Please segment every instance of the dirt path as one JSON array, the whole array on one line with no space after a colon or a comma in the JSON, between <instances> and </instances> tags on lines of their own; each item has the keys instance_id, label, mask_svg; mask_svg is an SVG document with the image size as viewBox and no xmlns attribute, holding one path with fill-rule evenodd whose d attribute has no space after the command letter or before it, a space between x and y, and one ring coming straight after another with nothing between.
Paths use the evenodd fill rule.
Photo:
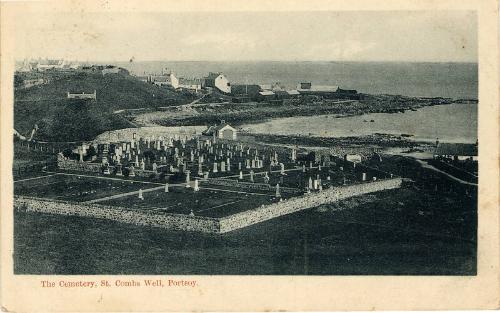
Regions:
<instances>
[{"instance_id":1,"label":"dirt path","mask_svg":"<svg viewBox=\"0 0 500 313\"><path fill-rule=\"evenodd\" d=\"M465 181L454 176L437 168L433 166L428 164L427 162L417 159L416 160L417 162L422 165L422 167L429 169L442 174L448 177L453 180L466 185L475 186L477 187L479 185L477 184Z\"/></svg>"}]
</instances>

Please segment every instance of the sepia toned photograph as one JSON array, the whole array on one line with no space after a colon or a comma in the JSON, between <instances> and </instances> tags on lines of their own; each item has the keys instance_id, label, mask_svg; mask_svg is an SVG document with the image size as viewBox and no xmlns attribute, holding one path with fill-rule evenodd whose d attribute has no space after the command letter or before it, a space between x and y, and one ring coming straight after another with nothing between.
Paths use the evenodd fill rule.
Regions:
<instances>
[{"instance_id":1,"label":"sepia toned photograph","mask_svg":"<svg viewBox=\"0 0 500 313\"><path fill-rule=\"evenodd\" d=\"M500 308L499 124L499 2L466 0L374 0L246 1L240 0L186 1L46 0L42 1L0 1L0 305L4 312L275 312L417 310L467 310Z\"/></svg>"},{"instance_id":2,"label":"sepia toned photograph","mask_svg":"<svg viewBox=\"0 0 500 313\"><path fill-rule=\"evenodd\" d=\"M275 275L319 276L338 275L446 275L473 276L477 275L478 187L478 16L473 10L414 11L222 12L102 12L28 13L30 23L18 19L13 78L13 270L15 275ZM119 284L145 284L125 277ZM189 280L174 279L167 284L191 284Z\"/></svg>"}]
</instances>

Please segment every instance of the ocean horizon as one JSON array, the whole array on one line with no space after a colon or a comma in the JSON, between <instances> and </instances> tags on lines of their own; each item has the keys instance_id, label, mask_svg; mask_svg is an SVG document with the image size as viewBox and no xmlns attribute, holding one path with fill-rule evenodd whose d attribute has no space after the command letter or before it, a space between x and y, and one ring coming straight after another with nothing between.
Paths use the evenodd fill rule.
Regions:
<instances>
[{"instance_id":1,"label":"ocean horizon","mask_svg":"<svg viewBox=\"0 0 500 313\"><path fill-rule=\"evenodd\" d=\"M221 72L225 74L232 84L268 84L279 82L289 88L295 88L298 83L306 81L319 85L336 85L344 89L355 89L359 92L374 94L394 94L418 97L445 97L457 99L477 99L478 91L478 63L437 62L402 62L372 61L368 62L342 61L134 61L132 62L107 62L127 69L133 74L137 75L161 73L163 69L167 68L182 77L202 77L211 72Z\"/></svg>"}]
</instances>

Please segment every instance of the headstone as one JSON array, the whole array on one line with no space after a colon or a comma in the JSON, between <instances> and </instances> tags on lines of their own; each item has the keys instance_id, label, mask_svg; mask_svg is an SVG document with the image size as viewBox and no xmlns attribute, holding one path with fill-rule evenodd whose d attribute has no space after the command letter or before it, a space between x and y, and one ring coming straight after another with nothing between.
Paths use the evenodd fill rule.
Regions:
<instances>
[{"instance_id":1,"label":"headstone","mask_svg":"<svg viewBox=\"0 0 500 313\"><path fill-rule=\"evenodd\" d=\"M241 170L239 172L239 178L240 180L243 179L243 174Z\"/></svg>"},{"instance_id":2,"label":"headstone","mask_svg":"<svg viewBox=\"0 0 500 313\"><path fill-rule=\"evenodd\" d=\"M129 166L129 175L127 176L131 177L135 177L134 166Z\"/></svg>"},{"instance_id":3,"label":"headstone","mask_svg":"<svg viewBox=\"0 0 500 313\"><path fill-rule=\"evenodd\" d=\"M367 177L367 174L366 173L362 173L362 181L366 181Z\"/></svg>"},{"instance_id":4,"label":"headstone","mask_svg":"<svg viewBox=\"0 0 500 313\"><path fill-rule=\"evenodd\" d=\"M157 164L154 162L153 161L152 168L153 172L157 173L156 172L157 170Z\"/></svg>"},{"instance_id":5,"label":"headstone","mask_svg":"<svg viewBox=\"0 0 500 313\"><path fill-rule=\"evenodd\" d=\"M226 165L224 161L221 161L221 172L226 172Z\"/></svg>"},{"instance_id":6,"label":"headstone","mask_svg":"<svg viewBox=\"0 0 500 313\"><path fill-rule=\"evenodd\" d=\"M142 189L139 189L138 197L140 200L144 200L143 193Z\"/></svg>"},{"instance_id":7,"label":"headstone","mask_svg":"<svg viewBox=\"0 0 500 313\"><path fill-rule=\"evenodd\" d=\"M117 164L116 167L116 176L123 176L122 170L122 166L121 164Z\"/></svg>"},{"instance_id":8,"label":"headstone","mask_svg":"<svg viewBox=\"0 0 500 313\"><path fill-rule=\"evenodd\" d=\"M276 196L277 198L281 198L280 189L280 188L279 184L276 184Z\"/></svg>"},{"instance_id":9,"label":"headstone","mask_svg":"<svg viewBox=\"0 0 500 313\"><path fill-rule=\"evenodd\" d=\"M169 186L168 181L165 185L164 192L167 193L169 192Z\"/></svg>"},{"instance_id":10,"label":"headstone","mask_svg":"<svg viewBox=\"0 0 500 313\"><path fill-rule=\"evenodd\" d=\"M250 172L250 181L253 182L254 182L254 172L252 169Z\"/></svg>"},{"instance_id":11,"label":"headstone","mask_svg":"<svg viewBox=\"0 0 500 313\"><path fill-rule=\"evenodd\" d=\"M79 157L79 162L83 162L83 147L79 146L81 147L78 147Z\"/></svg>"},{"instance_id":12,"label":"headstone","mask_svg":"<svg viewBox=\"0 0 500 313\"><path fill-rule=\"evenodd\" d=\"M195 179L194 183L194 187L193 190L195 191L199 191L199 184L198 179Z\"/></svg>"},{"instance_id":13,"label":"headstone","mask_svg":"<svg viewBox=\"0 0 500 313\"><path fill-rule=\"evenodd\" d=\"M218 171L217 162L214 162L213 167L213 173L217 173Z\"/></svg>"},{"instance_id":14,"label":"headstone","mask_svg":"<svg viewBox=\"0 0 500 313\"><path fill-rule=\"evenodd\" d=\"M313 182L311 177L309 177L308 186L309 189L313 189Z\"/></svg>"},{"instance_id":15,"label":"headstone","mask_svg":"<svg viewBox=\"0 0 500 313\"><path fill-rule=\"evenodd\" d=\"M285 175L286 174L285 171L284 165L283 163L279 163L280 165L280 173L281 175Z\"/></svg>"}]
</instances>

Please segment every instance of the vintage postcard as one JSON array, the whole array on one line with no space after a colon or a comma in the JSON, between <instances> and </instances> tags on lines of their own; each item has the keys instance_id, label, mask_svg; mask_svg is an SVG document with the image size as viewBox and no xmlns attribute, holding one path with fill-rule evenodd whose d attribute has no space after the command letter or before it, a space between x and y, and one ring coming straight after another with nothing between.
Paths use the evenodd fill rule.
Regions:
<instances>
[{"instance_id":1,"label":"vintage postcard","mask_svg":"<svg viewBox=\"0 0 500 313\"><path fill-rule=\"evenodd\" d=\"M499 100L498 1L294 1L217 1L93 1L1 2L1 216L2 246L1 305L5 312L97 311L277 311L489 309L499 308L499 204L498 200Z\"/></svg>"}]
</instances>

